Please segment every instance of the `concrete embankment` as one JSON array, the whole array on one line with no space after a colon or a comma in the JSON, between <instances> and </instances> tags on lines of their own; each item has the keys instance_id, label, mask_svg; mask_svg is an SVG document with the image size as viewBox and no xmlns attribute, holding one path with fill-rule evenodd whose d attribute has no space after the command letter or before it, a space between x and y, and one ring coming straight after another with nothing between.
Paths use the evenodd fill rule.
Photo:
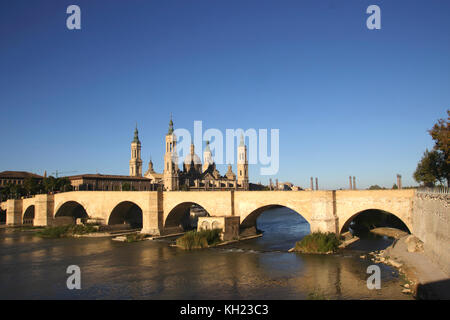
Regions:
<instances>
[{"instance_id":1,"label":"concrete embankment","mask_svg":"<svg viewBox=\"0 0 450 320\"><path fill-rule=\"evenodd\" d=\"M339 244L339 249L343 249L345 248L351 244L356 242L360 240L360 238L351 234L348 230L347 232L341 234L342 241L340 245Z\"/></svg>"},{"instance_id":2,"label":"concrete embankment","mask_svg":"<svg viewBox=\"0 0 450 320\"><path fill-rule=\"evenodd\" d=\"M384 263L394 267L404 274L411 284L404 289L404 293L413 293L419 299L450 299L450 279L443 270L426 255L423 251L423 244L419 239L412 235L408 235L402 237L394 242L391 246L377 253L372 253L374 256L373 261L377 263Z\"/></svg>"}]
</instances>

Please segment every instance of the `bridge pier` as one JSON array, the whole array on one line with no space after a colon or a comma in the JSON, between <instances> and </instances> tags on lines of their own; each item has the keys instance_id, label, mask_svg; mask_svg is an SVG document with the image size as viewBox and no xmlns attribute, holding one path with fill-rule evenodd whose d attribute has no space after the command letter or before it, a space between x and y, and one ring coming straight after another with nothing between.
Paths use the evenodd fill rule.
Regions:
<instances>
[{"instance_id":1,"label":"bridge pier","mask_svg":"<svg viewBox=\"0 0 450 320\"><path fill-rule=\"evenodd\" d=\"M319 191L311 194L311 209L310 230L312 232L330 232L334 233L339 234L339 219L336 213L336 191Z\"/></svg>"},{"instance_id":2,"label":"bridge pier","mask_svg":"<svg viewBox=\"0 0 450 320\"><path fill-rule=\"evenodd\" d=\"M142 233L150 234L155 235L161 235L163 232L163 191L158 191L156 192L151 192L148 201L149 201L148 206L148 210L143 210L142 215L143 222L143 226L141 232Z\"/></svg>"},{"instance_id":3,"label":"bridge pier","mask_svg":"<svg viewBox=\"0 0 450 320\"><path fill-rule=\"evenodd\" d=\"M35 211L34 226L51 226L53 221L54 211L54 195L41 194L35 196L36 200L35 201Z\"/></svg>"},{"instance_id":4,"label":"bridge pier","mask_svg":"<svg viewBox=\"0 0 450 320\"><path fill-rule=\"evenodd\" d=\"M9 225L14 226L23 224L22 223L22 213L23 201L21 200L12 199L8 199L7 202L6 224Z\"/></svg>"}]
</instances>

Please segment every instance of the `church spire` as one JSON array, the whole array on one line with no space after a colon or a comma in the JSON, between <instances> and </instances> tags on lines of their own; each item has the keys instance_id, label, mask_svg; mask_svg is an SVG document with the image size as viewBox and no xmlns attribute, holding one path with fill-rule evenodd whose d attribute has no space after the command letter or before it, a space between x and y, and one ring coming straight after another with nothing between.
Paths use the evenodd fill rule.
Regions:
<instances>
[{"instance_id":1,"label":"church spire","mask_svg":"<svg viewBox=\"0 0 450 320\"><path fill-rule=\"evenodd\" d=\"M138 135L138 133L137 122L136 125L134 133L134 137L133 142L138 143L140 143Z\"/></svg>"},{"instance_id":2,"label":"church spire","mask_svg":"<svg viewBox=\"0 0 450 320\"><path fill-rule=\"evenodd\" d=\"M245 146L244 139L244 137L242 133L241 132L240 143L239 147L240 145L240 147Z\"/></svg>"},{"instance_id":3,"label":"church spire","mask_svg":"<svg viewBox=\"0 0 450 320\"><path fill-rule=\"evenodd\" d=\"M170 117L169 127L168 134L173 134L174 128L173 130L173 126L172 113Z\"/></svg>"}]
</instances>

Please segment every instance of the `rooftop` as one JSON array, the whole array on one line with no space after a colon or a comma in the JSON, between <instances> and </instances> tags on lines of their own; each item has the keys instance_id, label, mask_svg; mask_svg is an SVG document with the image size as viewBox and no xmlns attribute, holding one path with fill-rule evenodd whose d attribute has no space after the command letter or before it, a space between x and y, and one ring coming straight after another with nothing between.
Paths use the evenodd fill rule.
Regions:
<instances>
[{"instance_id":1,"label":"rooftop","mask_svg":"<svg viewBox=\"0 0 450 320\"><path fill-rule=\"evenodd\" d=\"M10 178L17 179L34 178L38 178L42 179L44 177L33 173L32 173L24 171L2 171L4 172L0 172L0 177L1 179Z\"/></svg>"},{"instance_id":2,"label":"rooftop","mask_svg":"<svg viewBox=\"0 0 450 320\"><path fill-rule=\"evenodd\" d=\"M110 179L121 180L140 181L149 181L149 179L145 177L126 176L122 175L114 175L94 174L79 174L81 175L67 176L63 177L66 178L70 180L81 179Z\"/></svg>"}]
</instances>

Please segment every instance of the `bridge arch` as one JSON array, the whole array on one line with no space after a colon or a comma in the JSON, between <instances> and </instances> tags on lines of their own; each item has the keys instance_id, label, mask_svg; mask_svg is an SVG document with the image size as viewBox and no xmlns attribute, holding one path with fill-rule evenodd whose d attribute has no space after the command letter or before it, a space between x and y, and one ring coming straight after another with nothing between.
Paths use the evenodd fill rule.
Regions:
<instances>
[{"instance_id":1,"label":"bridge arch","mask_svg":"<svg viewBox=\"0 0 450 320\"><path fill-rule=\"evenodd\" d=\"M199 215L203 215L210 216L209 212L202 206L195 202L186 201L188 202L183 202L178 204L170 210L164 222L164 228L168 230L176 228L180 231L184 231L192 228L192 223L196 223L195 218L191 218L191 209L195 209L199 210Z\"/></svg>"},{"instance_id":2,"label":"bridge arch","mask_svg":"<svg viewBox=\"0 0 450 320\"><path fill-rule=\"evenodd\" d=\"M411 233L411 227L408 222L403 220L400 215L395 214L389 211L385 210L374 208L367 209L361 210L346 218L342 225L341 223L340 233L347 231L349 227L351 222L363 215L371 215L371 216L379 219L377 222L375 219L374 223L378 223L385 224L389 225L390 224L394 227L401 229L403 229L409 233Z\"/></svg>"},{"instance_id":3,"label":"bridge arch","mask_svg":"<svg viewBox=\"0 0 450 320\"><path fill-rule=\"evenodd\" d=\"M255 226L257 218L264 212L271 209L278 208L285 208L289 209L298 214L303 218L310 224L311 224L309 212L301 208L293 207L287 204L275 203L265 204L247 211L247 213L241 213L241 226L244 227L251 226Z\"/></svg>"},{"instance_id":4,"label":"bridge arch","mask_svg":"<svg viewBox=\"0 0 450 320\"><path fill-rule=\"evenodd\" d=\"M3 210L1 207L0 209L0 225L6 224L6 210Z\"/></svg>"},{"instance_id":5,"label":"bridge arch","mask_svg":"<svg viewBox=\"0 0 450 320\"><path fill-rule=\"evenodd\" d=\"M286 205L276 204L269 204L257 208L252 211L245 216L241 216L241 227L243 228L247 228L251 227L256 226L256 222L259 216L263 213L268 210L279 208L285 208L299 215L310 224L309 217L304 215L298 210L291 208L290 207Z\"/></svg>"},{"instance_id":6,"label":"bridge arch","mask_svg":"<svg viewBox=\"0 0 450 320\"><path fill-rule=\"evenodd\" d=\"M113 208L109 217L108 221L108 225L129 225L133 229L142 229L143 225L143 212L141 208L135 203L131 201L122 201Z\"/></svg>"},{"instance_id":7,"label":"bridge arch","mask_svg":"<svg viewBox=\"0 0 450 320\"><path fill-rule=\"evenodd\" d=\"M78 202L76 201L71 200L63 203L55 210L55 218L66 217L71 217L73 220L74 223L78 218L85 219L89 218L89 216L84 206Z\"/></svg>"},{"instance_id":8,"label":"bridge arch","mask_svg":"<svg viewBox=\"0 0 450 320\"><path fill-rule=\"evenodd\" d=\"M23 215L22 224L24 225L28 225L32 226L34 225L35 211L35 205L32 205L28 206Z\"/></svg>"}]
</instances>

